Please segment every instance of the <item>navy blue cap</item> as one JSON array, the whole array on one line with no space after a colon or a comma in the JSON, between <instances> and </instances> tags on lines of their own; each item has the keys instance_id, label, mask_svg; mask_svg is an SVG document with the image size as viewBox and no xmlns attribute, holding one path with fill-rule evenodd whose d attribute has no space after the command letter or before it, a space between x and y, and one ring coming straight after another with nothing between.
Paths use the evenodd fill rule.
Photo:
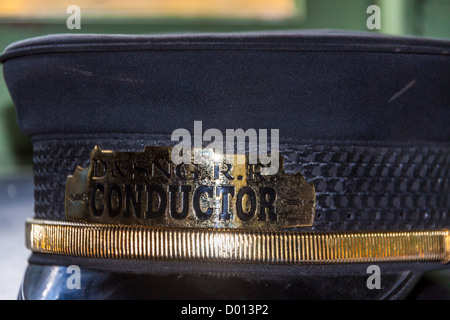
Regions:
<instances>
[{"instance_id":1,"label":"navy blue cap","mask_svg":"<svg viewBox=\"0 0 450 320\"><path fill-rule=\"evenodd\" d=\"M53 133L170 133L177 128L193 128L193 120L202 120L206 128L280 128L280 138L293 138L305 140L421 141L450 141L450 41L331 31L306 31L301 32L176 35L51 35L18 42L8 47L0 58L4 65L4 74L17 110L19 123L24 132L30 135Z\"/></svg>"}]
</instances>

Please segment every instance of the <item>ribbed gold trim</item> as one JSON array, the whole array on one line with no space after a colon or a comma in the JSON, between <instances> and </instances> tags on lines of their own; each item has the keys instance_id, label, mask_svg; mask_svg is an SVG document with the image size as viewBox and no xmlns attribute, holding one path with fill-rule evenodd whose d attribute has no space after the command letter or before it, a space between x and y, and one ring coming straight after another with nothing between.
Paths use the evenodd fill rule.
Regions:
<instances>
[{"instance_id":1,"label":"ribbed gold trim","mask_svg":"<svg viewBox=\"0 0 450 320\"><path fill-rule=\"evenodd\" d=\"M328 233L233 230L155 228L136 226L125 226L63 222L29 219L27 223L27 247L35 252L87 257L104 258L185 260L300 264L305 263L344 263L398 261L433 261L448 262L450 258L450 236L448 230L399 232L336 232Z\"/></svg>"}]
</instances>

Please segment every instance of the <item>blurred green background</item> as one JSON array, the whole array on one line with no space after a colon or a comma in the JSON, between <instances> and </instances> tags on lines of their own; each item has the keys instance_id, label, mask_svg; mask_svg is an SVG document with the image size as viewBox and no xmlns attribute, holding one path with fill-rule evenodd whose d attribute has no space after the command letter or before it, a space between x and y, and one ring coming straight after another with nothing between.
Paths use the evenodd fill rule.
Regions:
<instances>
[{"instance_id":1,"label":"blurred green background","mask_svg":"<svg viewBox=\"0 0 450 320\"><path fill-rule=\"evenodd\" d=\"M265 1L266 7L257 15L252 15L252 10L256 11L263 2L249 0L236 2L240 6L233 17L233 8L224 11L223 15L209 15L207 10L194 10L203 6L210 9L214 3L221 5L221 0L209 1L184 1L181 6L179 1L172 1L173 7L165 11L151 12L152 8L147 0L147 9L136 15L136 10L130 12L126 10L127 1L122 1L113 13L102 7L85 7L98 2L86 0L78 1L81 11L81 30L67 30L66 21L69 15L66 11L67 5L50 0L42 1L10 1L0 0L0 51L13 42L30 37L59 33L103 33L146 34L180 32L217 32L271 30L317 29L338 29L439 38L450 38L450 0L287 0L283 2L285 12L283 18L270 16L270 5L274 5L274 1ZM16 122L14 107L2 77L0 77L0 179L23 173L31 173L31 144L29 138L20 132ZM367 8L374 4L381 8L381 30L368 30L365 23L370 15L366 13ZM131 0L130 4L139 9L139 1ZM264 16L264 9L267 13L268 18ZM109 0L117 5L118 1ZM68 4L77 4L76 0Z\"/></svg>"}]
</instances>

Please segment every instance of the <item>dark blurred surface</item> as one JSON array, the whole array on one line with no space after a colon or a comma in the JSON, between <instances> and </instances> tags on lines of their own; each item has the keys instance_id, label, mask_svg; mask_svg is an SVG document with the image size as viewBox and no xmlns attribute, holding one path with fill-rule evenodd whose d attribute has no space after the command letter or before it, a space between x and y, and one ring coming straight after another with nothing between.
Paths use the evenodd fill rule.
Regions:
<instances>
[{"instance_id":1,"label":"dark blurred surface","mask_svg":"<svg viewBox=\"0 0 450 320\"><path fill-rule=\"evenodd\" d=\"M0 275L0 299L16 299L25 270L29 253L25 246L24 236L25 234L25 219L33 215L33 183L31 175L22 175L0 180L0 266L1 270Z\"/></svg>"},{"instance_id":2,"label":"dark blurred surface","mask_svg":"<svg viewBox=\"0 0 450 320\"><path fill-rule=\"evenodd\" d=\"M408 299L413 300L450 300L450 270L447 268L446 270L432 271L425 273L419 282L413 290L408 297Z\"/></svg>"}]
</instances>

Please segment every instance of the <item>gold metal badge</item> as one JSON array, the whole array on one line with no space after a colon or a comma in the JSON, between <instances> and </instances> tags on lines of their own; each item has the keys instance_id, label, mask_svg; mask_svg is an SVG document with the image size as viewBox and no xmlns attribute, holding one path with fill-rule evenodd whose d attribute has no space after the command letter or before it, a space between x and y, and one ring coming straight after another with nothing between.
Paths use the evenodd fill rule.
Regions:
<instances>
[{"instance_id":1,"label":"gold metal badge","mask_svg":"<svg viewBox=\"0 0 450 320\"><path fill-rule=\"evenodd\" d=\"M119 152L103 150L96 146L91 153L89 168L77 167L73 175L68 177L66 186L65 207L67 219L92 223L181 228L278 229L313 225L315 210L315 190L313 185L306 182L300 172L290 175L283 172L282 161L278 173L270 176L261 174L262 164L250 164L246 155L236 155L227 163L224 156L216 154L208 148L193 152L202 152L201 164L174 164L171 160L172 147L146 147L143 152Z\"/></svg>"}]
</instances>

